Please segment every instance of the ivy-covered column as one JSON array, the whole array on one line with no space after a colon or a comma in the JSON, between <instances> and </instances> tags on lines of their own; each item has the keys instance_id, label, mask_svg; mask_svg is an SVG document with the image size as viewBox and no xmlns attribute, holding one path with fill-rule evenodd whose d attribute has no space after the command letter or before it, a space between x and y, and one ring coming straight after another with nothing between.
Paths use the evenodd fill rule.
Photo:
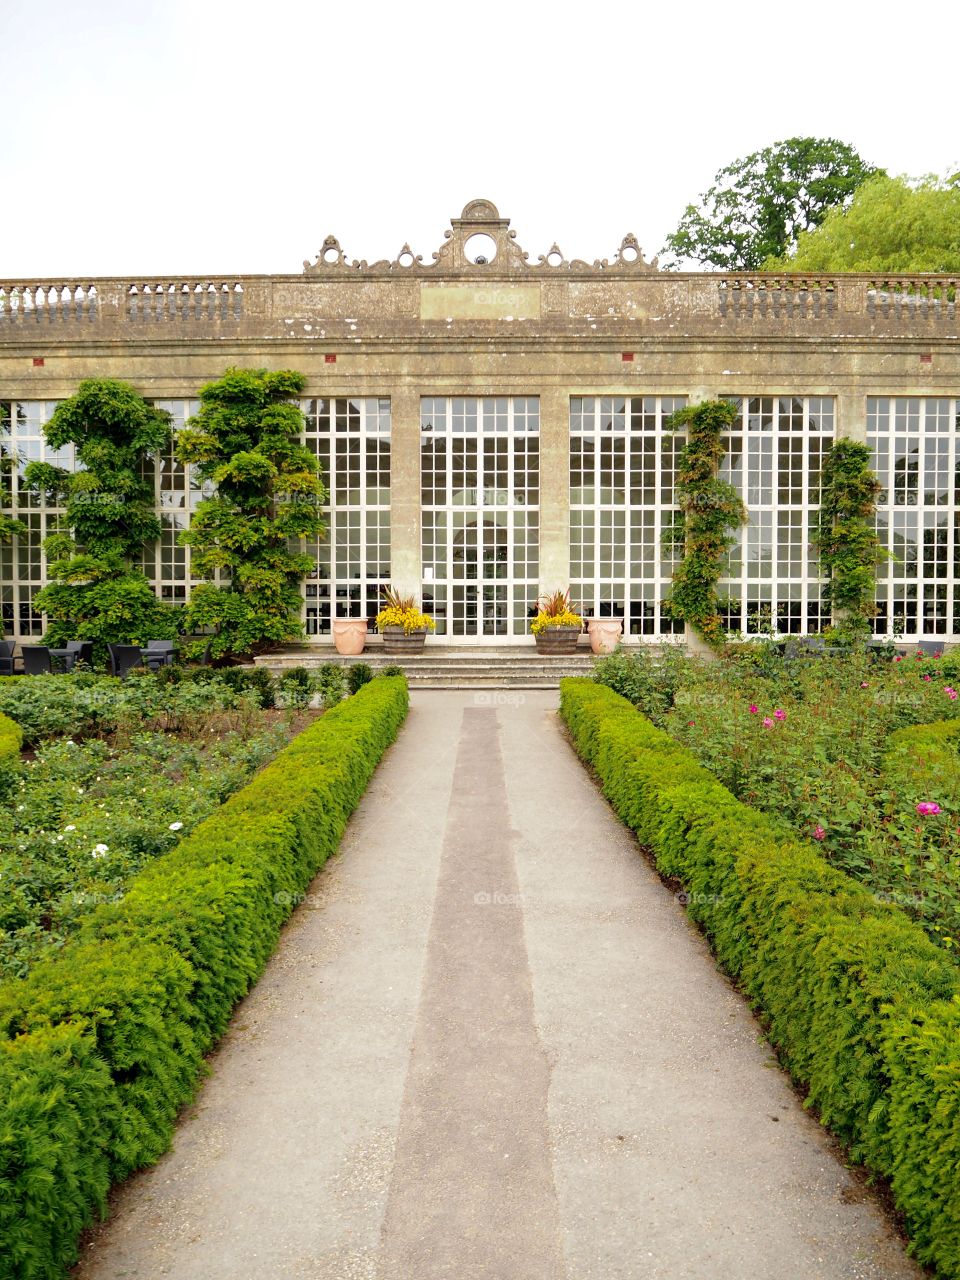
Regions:
<instances>
[{"instance_id":1,"label":"ivy-covered column","mask_svg":"<svg viewBox=\"0 0 960 1280\"><path fill-rule=\"evenodd\" d=\"M877 538L875 529L876 503L881 486L870 465L872 452L866 443L839 437L829 452L822 470L822 493L816 544L825 581L824 598L832 608L834 623L843 636L857 642L867 639L875 609L876 566L887 554Z\"/></svg>"},{"instance_id":2,"label":"ivy-covered column","mask_svg":"<svg viewBox=\"0 0 960 1280\"><path fill-rule=\"evenodd\" d=\"M670 430L688 429L687 441L678 457L675 491L683 520L665 533L664 542L671 550L681 545L685 554L674 572L671 590L664 604L671 617L682 619L711 650L721 649L725 639L717 589L727 551L733 543L732 531L744 523L748 513L734 488L719 479L719 469L725 453L723 434L735 420L738 409L728 401L708 400L682 408L664 424Z\"/></svg>"}]
</instances>

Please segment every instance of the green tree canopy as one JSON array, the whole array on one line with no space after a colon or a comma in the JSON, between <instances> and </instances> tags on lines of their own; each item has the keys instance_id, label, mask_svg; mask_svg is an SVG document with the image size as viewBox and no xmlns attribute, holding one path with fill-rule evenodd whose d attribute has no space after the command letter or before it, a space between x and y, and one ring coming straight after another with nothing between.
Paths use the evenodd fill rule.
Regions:
<instances>
[{"instance_id":1,"label":"green tree canopy","mask_svg":"<svg viewBox=\"0 0 960 1280\"><path fill-rule=\"evenodd\" d=\"M148 580L136 565L147 542L155 541L162 529L155 513L153 484L145 475L145 464L171 446L170 416L147 402L130 384L109 378L81 381L76 395L60 403L44 429L47 444L57 449L74 444L78 466L73 472L39 460L28 464L23 475L27 486L63 501L66 509L66 529L53 533L43 542L48 561L49 583L38 594L34 606L49 617L46 641L57 646L70 639L94 640L96 660L106 660L106 643L141 643L152 638L172 638L177 632L180 612L160 602Z\"/></svg>"},{"instance_id":2,"label":"green tree canopy","mask_svg":"<svg viewBox=\"0 0 960 1280\"><path fill-rule=\"evenodd\" d=\"M216 495L200 503L189 528L180 539L192 548L192 568L207 577L222 574L224 583L208 582L194 589L186 611L189 623L194 629L214 630L209 649L214 657L256 652L303 634L299 618L302 576L314 566L313 558L290 550L290 540L321 535L326 529L320 510L324 495L316 456L300 442L304 417L293 399L305 386L305 378L297 372L229 369L223 378L201 389L201 410L177 436L177 456L193 466L198 478L216 483Z\"/></svg>"},{"instance_id":3,"label":"green tree canopy","mask_svg":"<svg viewBox=\"0 0 960 1280\"><path fill-rule=\"evenodd\" d=\"M929 176L916 180L876 174L859 188L848 208L829 210L820 227L800 235L794 252L768 259L764 269L808 271L931 272L960 272L960 173L944 179Z\"/></svg>"},{"instance_id":4,"label":"green tree canopy","mask_svg":"<svg viewBox=\"0 0 960 1280\"><path fill-rule=\"evenodd\" d=\"M700 197L699 205L688 205L675 232L668 236L662 253L674 255L670 267L690 258L705 266L729 270L759 270L766 259L788 253L802 231L818 227L830 210L844 205L867 178L879 171L864 161L852 147L833 138L790 138L735 161L718 172L712 187Z\"/></svg>"}]
</instances>

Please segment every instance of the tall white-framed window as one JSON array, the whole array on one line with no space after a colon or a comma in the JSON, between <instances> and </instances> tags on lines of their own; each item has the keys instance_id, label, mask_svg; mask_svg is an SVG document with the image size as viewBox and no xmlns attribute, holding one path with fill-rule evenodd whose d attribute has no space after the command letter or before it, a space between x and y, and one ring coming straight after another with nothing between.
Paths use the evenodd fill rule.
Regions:
<instances>
[{"instance_id":1,"label":"tall white-framed window","mask_svg":"<svg viewBox=\"0 0 960 1280\"><path fill-rule=\"evenodd\" d=\"M315 558L316 566L305 582L304 621L307 636L330 635L332 617L366 618L372 622L380 608L382 589L390 583L390 508L391 408L389 398L375 397L308 398L300 403L305 419L303 442L316 454L328 496L324 511L328 530L321 539L303 540L297 545Z\"/></svg>"},{"instance_id":2,"label":"tall white-framed window","mask_svg":"<svg viewBox=\"0 0 960 1280\"><path fill-rule=\"evenodd\" d=\"M663 531L679 517L674 498L675 462L683 440L677 433L664 430L664 420L687 403L686 396L576 396L570 400L570 474L571 594L585 616L623 616L625 634L639 636L666 636L683 633L683 624L669 617L662 608L676 560L663 546Z\"/></svg>"},{"instance_id":3,"label":"tall white-framed window","mask_svg":"<svg viewBox=\"0 0 960 1280\"><path fill-rule=\"evenodd\" d=\"M871 397L867 399L867 440L873 452L872 464L882 487L878 502L876 528L880 542L890 556L878 566L874 631L879 635L908 637L951 636L960 633L960 536L957 507L960 502L957 437L960 426L960 399L945 397Z\"/></svg>"},{"instance_id":4,"label":"tall white-framed window","mask_svg":"<svg viewBox=\"0 0 960 1280\"><path fill-rule=\"evenodd\" d=\"M748 509L749 522L736 533L736 543L729 552L719 589L728 599L721 612L728 630L756 633L772 627L783 633L817 633L831 621L823 600L819 565L813 541L818 519L822 464L833 440L835 425L834 397L759 396L729 398L737 407L739 415L724 440L727 453L719 475L737 490Z\"/></svg>"},{"instance_id":5,"label":"tall white-framed window","mask_svg":"<svg viewBox=\"0 0 960 1280\"><path fill-rule=\"evenodd\" d=\"M6 515L17 517L26 527L26 532L0 544L0 613L4 635L27 639L42 636L45 618L33 608L35 597L46 582L47 564L42 548L43 539L54 533L66 531L65 510L47 501L46 495L29 492L23 482L23 471L30 461L43 461L71 471L76 466L74 446L70 445L58 450L51 448L44 439L43 426L51 418L58 402L52 401L0 401L0 507Z\"/></svg>"},{"instance_id":6,"label":"tall white-framed window","mask_svg":"<svg viewBox=\"0 0 960 1280\"><path fill-rule=\"evenodd\" d=\"M435 618L436 634L462 640L528 635L530 617L535 616L539 562L539 398L519 397L425 397L421 399L421 476L423 597L425 610Z\"/></svg>"}]
</instances>

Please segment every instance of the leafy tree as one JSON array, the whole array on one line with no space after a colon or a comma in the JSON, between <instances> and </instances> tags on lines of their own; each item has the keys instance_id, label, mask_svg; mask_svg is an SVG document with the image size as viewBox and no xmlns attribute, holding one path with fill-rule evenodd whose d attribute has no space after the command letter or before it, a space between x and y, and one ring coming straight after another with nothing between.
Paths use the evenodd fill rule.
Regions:
<instances>
[{"instance_id":1,"label":"leafy tree","mask_svg":"<svg viewBox=\"0 0 960 1280\"><path fill-rule=\"evenodd\" d=\"M176 448L179 459L194 466L199 478L216 483L217 494L201 503L181 541L191 547L193 569L210 578L221 573L227 581L196 586L186 611L192 629L212 630L211 657L255 653L303 634L299 618L302 576L314 565L311 557L289 550L289 539L320 536L326 528L319 508L325 496L315 455L299 442L304 417L292 398L302 391L306 379L294 371L241 370L232 367L221 380L207 385L200 392L201 410L178 435Z\"/></svg>"},{"instance_id":2,"label":"leafy tree","mask_svg":"<svg viewBox=\"0 0 960 1280\"><path fill-rule=\"evenodd\" d=\"M737 407L727 400L710 400L680 408L663 424L670 430L688 429L687 441L678 457L675 490L683 521L665 530L663 540L668 549L682 548L685 556L674 571L670 593L663 606L670 615L689 623L712 648L720 648L725 638L717 591L728 549L734 544L731 531L745 523L748 514L736 490L717 476L725 453L723 434L737 417Z\"/></svg>"},{"instance_id":3,"label":"leafy tree","mask_svg":"<svg viewBox=\"0 0 960 1280\"><path fill-rule=\"evenodd\" d=\"M943 179L932 176L914 180L877 174L859 187L848 208L832 208L817 229L801 233L794 252L767 261L766 269L811 271L928 272L960 272L960 173Z\"/></svg>"},{"instance_id":4,"label":"leafy tree","mask_svg":"<svg viewBox=\"0 0 960 1280\"><path fill-rule=\"evenodd\" d=\"M706 266L729 270L758 270L768 258L786 254L802 232L819 226L830 210L846 203L861 184L878 170L864 162L852 147L833 138L790 138L731 163L716 174L713 186L700 197L700 205L688 205L676 230L667 237L664 252L672 252L677 261L693 259Z\"/></svg>"},{"instance_id":5,"label":"leafy tree","mask_svg":"<svg viewBox=\"0 0 960 1280\"><path fill-rule=\"evenodd\" d=\"M54 533L45 540L49 582L36 597L36 607L51 619L45 639L56 646L70 639L94 640L96 661L106 660L106 643L141 643L150 638L172 638L178 631L179 612L158 600L148 579L133 564L142 554L144 543L155 540L162 530L154 509L153 487L143 476L143 463L170 446L171 431L168 414L147 403L131 385L109 378L82 381L75 396L59 404L43 430L48 444L58 450L71 443L75 446L78 470L71 472L47 463L30 462L24 472L25 485L65 504L68 532Z\"/></svg>"}]
</instances>

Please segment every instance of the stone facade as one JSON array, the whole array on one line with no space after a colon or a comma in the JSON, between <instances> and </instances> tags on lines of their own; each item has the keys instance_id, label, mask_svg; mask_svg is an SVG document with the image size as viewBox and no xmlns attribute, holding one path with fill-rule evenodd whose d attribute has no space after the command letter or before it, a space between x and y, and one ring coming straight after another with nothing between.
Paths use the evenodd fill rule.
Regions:
<instances>
[{"instance_id":1,"label":"stone facade","mask_svg":"<svg viewBox=\"0 0 960 1280\"><path fill-rule=\"evenodd\" d=\"M515 405L536 402L539 418L536 579L543 590L589 580L600 612L629 606L631 570L604 546L647 507L665 509L664 440L654 406L721 395L743 398L743 458L756 446L757 498L759 541L746 540L737 568L743 597L764 580L765 547L779 538L783 485L776 476L789 461L790 441L821 431L871 439L889 467L889 491L881 521L907 575L892 567L878 627L911 635L960 633L960 538L954 530L957 415L960 386L956 278L663 273L628 234L611 260L567 261L556 245L532 263L493 204L477 199L467 205L428 264L405 245L394 261L349 261L332 236L299 275L0 281L0 399L9 423L17 421L16 405L45 405L71 395L83 377L123 377L156 400L186 402L230 365L302 370L313 402L389 402L389 578L402 589L431 592L424 568L423 446L425 402L448 407L449 466L463 425L455 417L465 401L513 405L501 433L513 441ZM580 485L571 469L572 407L591 413L597 475ZM26 607L14 593L24 552L4 548L7 632L28 632ZM651 499L630 482L630 466L640 468L641 408L653 415L643 427L658 452ZM601 476L603 439L623 433L635 442L624 460L615 450L609 476ZM806 588L790 613L791 629L807 630L816 614ZM483 537L470 530L478 549L458 582L484 581ZM518 499L512 479L493 486L511 510L531 504L530 492ZM436 500L436 514L453 516L463 496L448 480L447 501ZM788 505L807 530L814 503L809 492ZM498 505L475 474L468 506ZM584 567L585 528L595 526L598 563ZM530 558L524 571L508 571L519 601L529 584ZM763 437L775 440L772 479L764 473ZM502 556L494 539L488 561L513 555L513 515ZM796 473L812 486L816 477L809 459ZM467 620L462 639L484 638L482 617L474 634ZM571 565L571 513L580 549ZM651 574L659 589L668 571L662 565ZM817 573L806 564L796 578L814 581ZM604 610L600 580L613 584ZM358 499L360 537L367 503ZM447 534L456 560L459 533ZM742 606L764 604L764 590Z\"/></svg>"}]
</instances>

